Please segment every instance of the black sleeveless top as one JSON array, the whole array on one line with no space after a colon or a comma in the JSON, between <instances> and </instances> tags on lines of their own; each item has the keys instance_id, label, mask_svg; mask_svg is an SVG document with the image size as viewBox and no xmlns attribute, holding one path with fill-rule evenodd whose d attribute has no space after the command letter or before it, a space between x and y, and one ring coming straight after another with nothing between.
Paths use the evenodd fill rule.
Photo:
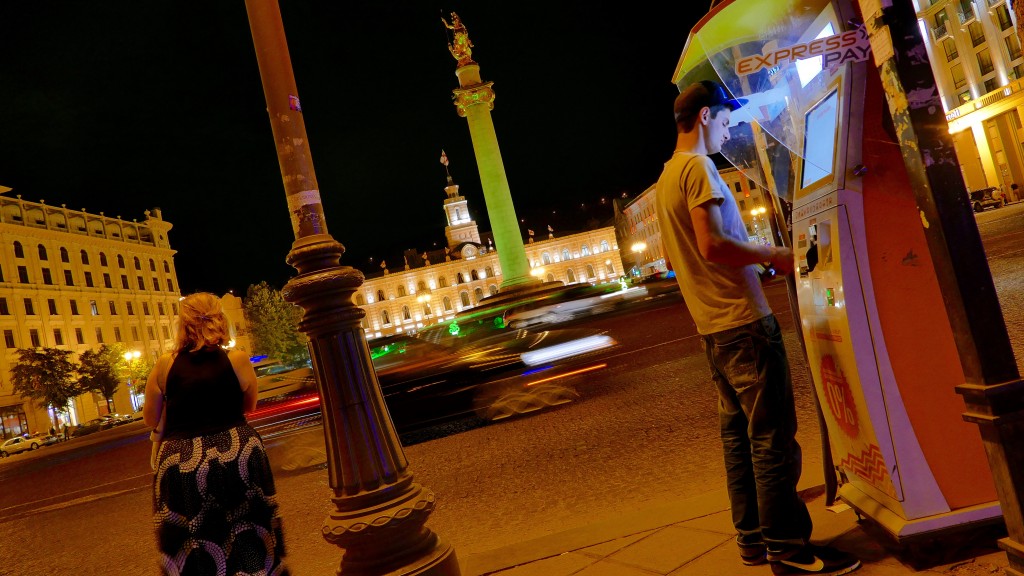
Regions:
<instances>
[{"instance_id":1,"label":"black sleeveless top","mask_svg":"<svg viewBox=\"0 0 1024 576\"><path fill-rule=\"evenodd\" d=\"M243 411L243 393L226 351L217 347L191 352L181 352L175 357L168 373L165 385L166 419L164 431L164 439L182 439L217 433L246 423Z\"/></svg>"}]
</instances>

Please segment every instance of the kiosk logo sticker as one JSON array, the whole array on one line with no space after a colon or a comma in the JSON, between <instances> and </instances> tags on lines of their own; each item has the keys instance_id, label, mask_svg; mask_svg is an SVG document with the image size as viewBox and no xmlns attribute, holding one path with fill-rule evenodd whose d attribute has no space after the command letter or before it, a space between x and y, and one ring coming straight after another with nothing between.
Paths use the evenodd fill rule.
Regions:
<instances>
[{"instance_id":1,"label":"kiosk logo sticker","mask_svg":"<svg viewBox=\"0 0 1024 576\"><path fill-rule=\"evenodd\" d=\"M842 372L836 365L834 358L827 354L822 357L820 371L824 397L829 408L839 427L851 438L856 438L859 434L859 423L852 391L849 384Z\"/></svg>"},{"instance_id":2,"label":"kiosk logo sticker","mask_svg":"<svg viewBox=\"0 0 1024 576\"><path fill-rule=\"evenodd\" d=\"M746 76L764 69L770 70L779 66L800 60L821 57L821 68L825 69L846 63L866 60L871 55L871 47L865 26L856 29L775 50L764 55L752 55L736 61L734 69L737 76Z\"/></svg>"}]
</instances>

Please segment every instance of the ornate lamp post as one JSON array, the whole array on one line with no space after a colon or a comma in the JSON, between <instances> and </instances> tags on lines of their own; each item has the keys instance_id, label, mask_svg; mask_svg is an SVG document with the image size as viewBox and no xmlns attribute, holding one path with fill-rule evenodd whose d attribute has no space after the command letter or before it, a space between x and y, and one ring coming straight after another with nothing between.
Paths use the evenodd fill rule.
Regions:
<instances>
[{"instance_id":1,"label":"ornate lamp post","mask_svg":"<svg viewBox=\"0 0 1024 576\"><path fill-rule=\"evenodd\" d=\"M643 276L644 253L647 248L646 242L636 242L631 246L631 250L634 254L634 266L639 275Z\"/></svg>"},{"instance_id":2,"label":"ornate lamp post","mask_svg":"<svg viewBox=\"0 0 1024 576\"><path fill-rule=\"evenodd\" d=\"M458 576L460 572L454 550L423 525L434 507L434 496L428 489L414 482L405 455L385 406L360 323L365 313L352 303L352 295L364 280L359 270L338 265L345 248L328 234L277 0L245 0L287 198L295 240L286 261L300 272L284 287L283 295L306 311L299 327L307 336L321 399L328 463L328 472L334 506L322 529L325 539L345 550L337 573L347 576L407 575Z\"/></svg>"}]
</instances>

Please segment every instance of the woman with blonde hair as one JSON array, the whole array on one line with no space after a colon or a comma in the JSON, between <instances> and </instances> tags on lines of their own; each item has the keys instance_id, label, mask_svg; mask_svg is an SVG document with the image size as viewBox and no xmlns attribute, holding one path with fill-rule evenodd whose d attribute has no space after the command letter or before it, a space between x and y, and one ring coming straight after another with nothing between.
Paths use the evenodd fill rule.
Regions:
<instances>
[{"instance_id":1,"label":"woman with blonde hair","mask_svg":"<svg viewBox=\"0 0 1024 576\"><path fill-rule=\"evenodd\" d=\"M257 384L255 372L245 352L224 349L231 339L230 325L216 296L198 292L181 299L174 351L160 356L147 381L144 421L162 433L155 463L153 505L162 573L175 575L248 574L285 575L283 538L270 465L260 435L247 423L244 414L256 408Z\"/></svg>"}]
</instances>

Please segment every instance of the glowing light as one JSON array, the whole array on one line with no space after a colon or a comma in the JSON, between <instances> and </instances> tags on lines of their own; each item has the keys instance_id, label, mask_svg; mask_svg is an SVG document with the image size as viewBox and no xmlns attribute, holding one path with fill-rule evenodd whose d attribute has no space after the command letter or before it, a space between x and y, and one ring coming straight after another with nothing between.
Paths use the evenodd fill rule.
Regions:
<instances>
[{"instance_id":1,"label":"glowing light","mask_svg":"<svg viewBox=\"0 0 1024 576\"><path fill-rule=\"evenodd\" d=\"M609 347L615 344L615 340L606 335L595 335L523 353L520 358L527 366L533 366Z\"/></svg>"},{"instance_id":2,"label":"glowing light","mask_svg":"<svg viewBox=\"0 0 1024 576\"><path fill-rule=\"evenodd\" d=\"M525 387L528 387L562 378L589 372L607 367L607 364L603 363L560 374L528 383Z\"/></svg>"}]
</instances>

